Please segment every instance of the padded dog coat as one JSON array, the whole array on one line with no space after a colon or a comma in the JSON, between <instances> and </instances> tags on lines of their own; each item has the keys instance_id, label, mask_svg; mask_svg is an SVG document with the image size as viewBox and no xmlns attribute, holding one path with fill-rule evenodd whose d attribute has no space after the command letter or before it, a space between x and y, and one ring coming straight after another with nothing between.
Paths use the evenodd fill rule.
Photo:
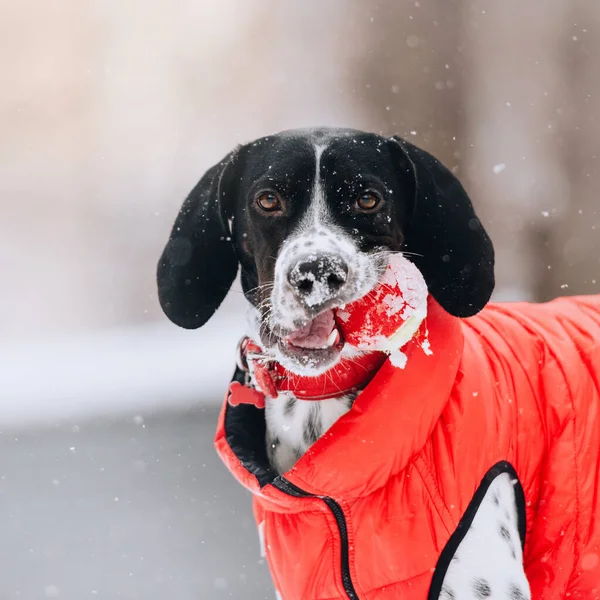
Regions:
<instances>
[{"instance_id":1,"label":"padded dog coat","mask_svg":"<svg viewBox=\"0 0 600 600\"><path fill-rule=\"evenodd\" d=\"M430 299L426 322L432 354L423 354L416 339L404 348L408 361L402 370L387 361L345 414L281 477L269 468L265 447L264 411L250 405L231 406L226 400L219 420L216 442L217 451L236 478L253 493L255 518L264 538L266 555L276 588L284 600L379 599L437 599L446 569L484 491L496 475L509 472L516 487L525 569L534 599L600 599L600 296L559 299L546 304L490 304L476 316L462 321L449 315Z\"/></svg>"}]
</instances>

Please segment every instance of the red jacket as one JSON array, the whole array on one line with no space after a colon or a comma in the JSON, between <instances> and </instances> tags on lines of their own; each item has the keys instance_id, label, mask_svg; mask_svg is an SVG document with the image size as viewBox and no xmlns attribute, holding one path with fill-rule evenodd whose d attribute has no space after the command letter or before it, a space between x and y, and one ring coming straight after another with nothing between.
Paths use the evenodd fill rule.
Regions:
<instances>
[{"instance_id":1,"label":"red jacket","mask_svg":"<svg viewBox=\"0 0 600 600\"><path fill-rule=\"evenodd\" d=\"M293 469L280 478L269 469L264 448L264 415L254 406L223 406L216 438L217 451L236 478L254 494L255 517L265 536L267 557L276 587L284 600L302 600L426 598L435 572L447 568L440 556L489 470L516 472L524 495L520 525L525 536L524 563L533 599L600 598L600 326L600 296L560 299L547 304L491 304L473 319L456 320L431 301L427 323L433 356L428 356L409 343L404 371L386 362L349 411L305 453Z\"/></svg>"}]
</instances>

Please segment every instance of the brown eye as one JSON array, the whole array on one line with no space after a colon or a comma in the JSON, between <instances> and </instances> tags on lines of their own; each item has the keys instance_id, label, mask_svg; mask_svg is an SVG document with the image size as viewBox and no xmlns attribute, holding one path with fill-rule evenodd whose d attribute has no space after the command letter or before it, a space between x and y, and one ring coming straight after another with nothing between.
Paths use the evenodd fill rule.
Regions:
<instances>
[{"instance_id":1,"label":"brown eye","mask_svg":"<svg viewBox=\"0 0 600 600\"><path fill-rule=\"evenodd\" d=\"M356 201L356 205L359 210L366 211L370 211L374 209L379 205L380 201L380 197L372 192L364 192Z\"/></svg>"},{"instance_id":2,"label":"brown eye","mask_svg":"<svg viewBox=\"0 0 600 600\"><path fill-rule=\"evenodd\" d=\"M277 194L269 191L266 191L261 193L257 196L256 201L257 205L264 211L269 212L273 212L281 210L282 206L281 201Z\"/></svg>"}]
</instances>

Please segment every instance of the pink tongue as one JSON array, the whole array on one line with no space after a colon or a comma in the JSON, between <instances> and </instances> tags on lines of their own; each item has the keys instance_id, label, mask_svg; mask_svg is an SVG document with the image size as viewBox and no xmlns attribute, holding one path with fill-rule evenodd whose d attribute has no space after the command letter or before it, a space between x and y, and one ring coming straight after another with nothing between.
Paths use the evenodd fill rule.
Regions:
<instances>
[{"instance_id":1,"label":"pink tongue","mask_svg":"<svg viewBox=\"0 0 600 600\"><path fill-rule=\"evenodd\" d=\"M329 337L335 326L333 311L329 310L319 315L304 327L294 332L287 337L287 341L295 346L305 348L321 348L325 346Z\"/></svg>"}]
</instances>

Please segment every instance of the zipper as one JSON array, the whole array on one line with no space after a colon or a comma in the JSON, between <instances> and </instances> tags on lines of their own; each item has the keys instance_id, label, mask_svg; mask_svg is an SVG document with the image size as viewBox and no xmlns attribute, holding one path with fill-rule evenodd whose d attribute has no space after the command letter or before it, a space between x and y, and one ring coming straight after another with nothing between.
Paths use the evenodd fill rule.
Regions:
<instances>
[{"instance_id":1,"label":"zipper","mask_svg":"<svg viewBox=\"0 0 600 600\"><path fill-rule=\"evenodd\" d=\"M278 476L271 484L281 491L293 497L311 497L321 499L327 506L333 514L337 524L341 540L341 565L342 581L345 592L350 600L359 600L351 578L349 563L349 547L347 523L342 507L335 500L330 497L312 494L304 491L282 477Z\"/></svg>"}]
</instances>

